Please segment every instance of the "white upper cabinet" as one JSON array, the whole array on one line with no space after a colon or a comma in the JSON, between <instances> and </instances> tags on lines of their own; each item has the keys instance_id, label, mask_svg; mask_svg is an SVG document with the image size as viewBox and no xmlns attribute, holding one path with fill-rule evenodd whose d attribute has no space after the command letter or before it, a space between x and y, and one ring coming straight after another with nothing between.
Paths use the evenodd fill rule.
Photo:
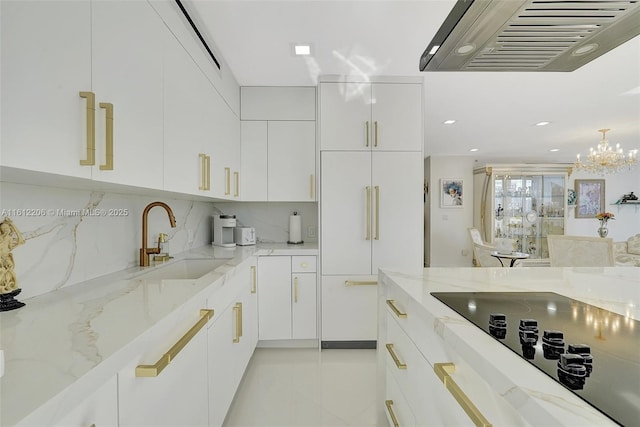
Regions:
<instances>
[{"instance_id":1,"label":"white upper cabinet","mask_svg":"<svg viewBox=\"0 0 640 427\"><path fill-rule=\"evenodd\" d=\"M315 99L316 89L312 87L242 87L241 95L242 140L241 144L243 177L241 187L247 190L241 198L246 201L316 201L316 144Z\"/></svg>"},{"instance_id":2,"label":"white upper cabinet","mask_svg":"<svg viewBox=\"0 0 640 427\"><path fill-rule=\"evenodd\" d=\"M170 34L165 34L164 118L164 190L190 194L210 195L210 169L212 144L207 145L207 138L213 138L207 131L212 122L208 114L213 114L212 109L207 106L207 93L212 93L213 89L205 77L176 39Z\"/></svg>"},{"instance_id":3,"label":"white upper cabinet","mask_svg":"<svg viewBox=\"0 0 640 427\"><path fill-rule=\"evenodd\" d=\"M80 165L80 160L86 158L86 101L78 95L80 91L91 91L91 4L87 2L58 2L0 1L2 58L1 65L2 107L1 112L1 150L0 161L2 165L31 170L84 178L91 178L91 168Z\"/></svg>"},{"instance_id":4,"label":"white upper cabinet","mask_svg":"<svg viewBox=\"0 0 640 427\"><path fill-rule=\"evenodd\" d=\"M268 197L269 201L315 201L315 131L315 121L271 121L268 125Z\"/></svg>"},{"instance_id":5,"label":"white upper cabinet","mask_svg":"<svg viewBox=\"0 0 640 427\"><path fill-rule=\"evenodd\" d=\"M241 191L243 200L254 201L267 201L267 136L267 127L268 123L265 121L241 121L241 161L243 178L241 182Z\"/></svg>"},{"instance_id":6,"label":"white upper cabinet","mask_svg":"<svg viewBox=\"0 0 640 427\"><path fill-rule=\"evenodd\" d=\"M96 165L93 172L93 179L149 188L162 189L163 135L163 46L165 27L159 16L147 2L93 1L92 9L92 89L96 97L95 127L96 147ZM109 104L113 109L113 120L110 124L107 119Z\"/></svg>"},{"instance_id":7,"label":"white upper cabinet","mask_svg":"<svg viewBox=\"0 0 640 427\"><path fill-rule=\"evenodd\" d=\"M322 119L320 127L321 150L404 151L422 151L422 86L418 83L373 83L351 82L321 82L320 87L320 115Z\"/></svg>"},{"instance_id":8,"label":"white upper cabinet","mask_svg":"<svg viewBox=\"0 0 640 427\"><path fill-rule=\"evenodd\" d=\"M316 87L241 87L241 120L316 120Z\"/></svg>"}]
</instances>

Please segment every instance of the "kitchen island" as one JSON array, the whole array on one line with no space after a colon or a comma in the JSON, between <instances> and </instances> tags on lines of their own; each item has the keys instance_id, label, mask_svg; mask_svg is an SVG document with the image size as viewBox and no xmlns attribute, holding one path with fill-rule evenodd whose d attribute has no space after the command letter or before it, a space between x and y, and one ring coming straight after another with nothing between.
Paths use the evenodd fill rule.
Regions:
<instances>
[{"instance_id":1,"label":"kitchen island","mask_svg":"<svg viewBox=\"0 0 640 427\"><path fill-rule=\"evenodd\" d=\"M251 277L247 262L255 262L255 257L274 255L317 255L317 244L291 245L275 243L232 248L206 246L178 254L170 262L149 267L134 267L26 300L26 306L18 310L0 313L0 349L4 351L4 374L0 380L0 425L71 425L65 417L104 385L111 390L105 396L115 399L115 376L123 387L124 379L117 374L124 371L132 377L136 365L155 362L193 323L195 314L205 307L214 309L208 322L212 330L225 311L217 305L224 300L236 301L235 288L249 290ZM176 359L176 363L187 360L190 350L188 345ZM113 402L117 425L118 407L122 411L122 402ZM171 378L172 370L168 367L159 379ZM200 366L196 373L200 378L207 368ZM138 378L140 383L152 381L157 379ZM187 389L177 391L186 396Z\"/></svg>"},{"instance_id":2,"label":"kitchen island","mask_svg":"<svg viewBox=\"0 0 640 427\"><path fill-rule=\"evenodd\" d=\"M484 268L428 268L419 277L382 270L379 275L379 330L378 361L379 378L378 413L381 420L388 419L391 426L395 420L401 425L481 425L488 422L493 425L616 425L613 420L572 391L505 346L501 342L431 295L432 292L483 292L500 293L523 292L552 292L601 309L594 312L618 318L616 322L599 322L598 315L578 318L583 325L605 340L607 335L637 330L640 313L640 269L620 267L606 268L520 268L516 269ZM607 372L609 383L598 387L601 393L617 393L632 412L624 417L638 420L640 415L640 384L630 390L617 390L616 378L626 372ZM467 398L467 413L442 383L455 383ZM626 373L639 376L638 359L627 361L636 367ZM535 346L536 358L543 359L541 339ZM634 346L636 356L640 351L636 331ZM475 301L470 301L468 310L476 311ZM594 357L594 371L599 368ZM549 310L552 315L555 308L550 305ZM611 414L613 419L620 414Z\"/></svg>"}]
</instances>

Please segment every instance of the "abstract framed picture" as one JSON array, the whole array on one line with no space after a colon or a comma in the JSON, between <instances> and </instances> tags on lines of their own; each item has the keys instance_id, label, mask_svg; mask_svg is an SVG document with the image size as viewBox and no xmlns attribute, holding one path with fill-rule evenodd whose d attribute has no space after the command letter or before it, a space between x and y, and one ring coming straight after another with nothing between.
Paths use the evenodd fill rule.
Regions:
<instances>
[{"instance_id":1,"label":"abstract framed picture","mask_svg":"<svg viewBox=\"0 0 640 427\"><path fill-rule=\"evenodd\" d=\"M463 189L463 179L440 179L441 199L440 206L443 208L464 208Z\"/></svg>"},{"instance_id":2,"label":"abstract framed picture","mask_svg":"<svg viewBox=\"0 0 640 427\"><path fill-rule=\"evenodd\" d=\"M595 218L598 213L605 211L605 179L587 179L581 180L575 179L576 194L576 205L575 218Z\"/></svg>"}]
</instances>

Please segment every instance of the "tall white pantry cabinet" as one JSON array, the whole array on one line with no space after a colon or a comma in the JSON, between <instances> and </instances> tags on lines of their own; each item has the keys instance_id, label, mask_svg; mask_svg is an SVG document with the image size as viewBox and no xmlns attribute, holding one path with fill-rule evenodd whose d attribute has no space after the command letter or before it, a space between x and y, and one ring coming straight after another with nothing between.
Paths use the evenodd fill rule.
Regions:
<instances>
[{"instance_id":1,"label":"tall white pantry cabinet","mask_svg":"<svg viewBox=\"0 0 640 427\"><path fill-rule=\"evenodd\" d=\"M373 347L376 341L377 275L379 267L409 273L418 273L423 267L423 194L422 78L380 78L367 82L352 81L327 76L319 83L320 163L320 235L322 302L322 348L342 347Z\"/></svg>"}]
</instances>

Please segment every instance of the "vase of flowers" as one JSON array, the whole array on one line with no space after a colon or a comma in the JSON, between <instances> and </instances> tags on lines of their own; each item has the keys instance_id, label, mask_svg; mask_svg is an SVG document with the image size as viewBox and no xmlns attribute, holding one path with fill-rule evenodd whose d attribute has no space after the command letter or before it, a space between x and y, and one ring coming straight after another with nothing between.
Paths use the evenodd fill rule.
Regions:
<instances>
[{"instance_id":1,"label":"vase of flowers","mask_svg":"<svg viewBox=\"0 0 640 427\"><path fill-rule=\"evenodd\" d=\"M608 233L607 224L608 220L613 220L615 216L613 213L607 212L601 212L596 215L596 218L600 221L600 226L598 229L598 235L602 238L606 237Z\"/></svg>"}]
</instances>

